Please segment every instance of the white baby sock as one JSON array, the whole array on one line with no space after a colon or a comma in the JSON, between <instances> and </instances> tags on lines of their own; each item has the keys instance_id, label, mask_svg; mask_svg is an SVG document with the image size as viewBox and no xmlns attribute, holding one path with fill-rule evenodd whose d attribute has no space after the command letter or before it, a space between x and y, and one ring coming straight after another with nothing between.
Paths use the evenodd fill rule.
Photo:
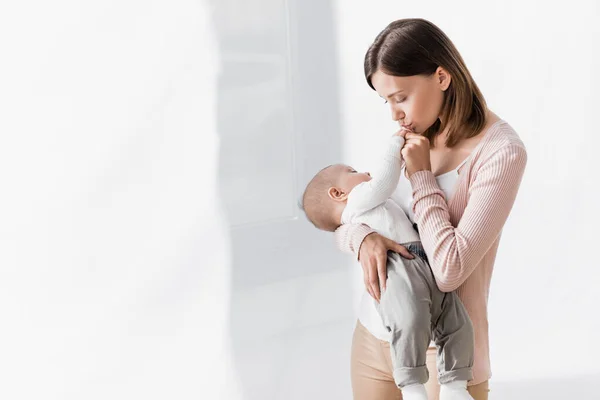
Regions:
<instances>
[{"instance_id":1,"label":"white baby sock","mask_svg":"<svg viewBox=\"0 0 600 400\"><path fill-rule=\"evenodd\" d=\"M423 384L413 384L404 387L401 389L402 395L403 400L428 400L427 393Z\"/></svg>"},{"instance_id":2,"label":"white baby sock","mask_svg":"<svg viewBox=\"0 0 600 400\"><path fill-rule=\"evenodd\" d=\"M440 384L440 400L474 400L470 395L467 390L467 381L454 381L444 384Z\"/></svg>"}]
</instances>

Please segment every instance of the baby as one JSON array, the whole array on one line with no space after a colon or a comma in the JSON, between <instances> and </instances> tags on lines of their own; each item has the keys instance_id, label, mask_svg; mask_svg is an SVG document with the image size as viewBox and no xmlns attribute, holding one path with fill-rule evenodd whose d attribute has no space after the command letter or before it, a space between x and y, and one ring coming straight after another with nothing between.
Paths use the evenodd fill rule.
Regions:
<instances>
[{"instance_id":1,"label":"baby","mask_svg":"<svg viewBox=\"0 0 600 400\"><path fill-rule=\"evenodd\" d=\"M437 346L437 361L441 400L473 400L466 389L468 380L472 379L473 349L473 332L471 322L463 305L455 293L443 293L438 289L418 235L404 211L390 197L395 190L400 178L402 163L401 150L404 144L404 137L398 132L391 139L380 166L373 174L359 173L349 166L338 164L329 166L318 173L307 186L302 199L302 207L308 218L319 230L334 231L344 223L364 223L381 234L407 247L417 257L408 260L395 253L389 252L387 267L387 288L382 294L377 309L391 336L390 345L394 381L402 392L404 400L428 400L424 384L429 378L426 362L426 353L432 336Z\"/></svg>"}]
</instances>

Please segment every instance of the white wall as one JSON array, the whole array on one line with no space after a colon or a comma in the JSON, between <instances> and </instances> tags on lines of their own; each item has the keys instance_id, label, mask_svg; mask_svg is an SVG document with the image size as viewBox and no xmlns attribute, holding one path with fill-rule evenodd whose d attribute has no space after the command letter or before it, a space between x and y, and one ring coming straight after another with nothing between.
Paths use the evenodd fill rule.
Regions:
<instances>
[{"instance_id":1,"label":"white wall","mask_svg":"<svg viewBox=\"0 0 600 400\"><path fill-rule=\"evenodd\" d=\"M376 34L395 18L420 16L430 19L446 31L462 53L493 110L515 127L529 149L529 164L517 203L506 227L497 262L490 301L494 398L516 399L578 397L595 398L590 391L599 376L595 292L600 283L592 250L596 248L594 228L600 221L596 198L595 157L599 142L592 118L597 107L600 15L597 2L573 2L553 11L545 3L509 2L363 2L312 0L214 0L216 21L234 21L217 29L226 58L228 91L217 94L222 105L213 103L216 59L202 2L81 1L3 3L0 12L0 136L0 240L0 374L0 397L13 399L134 398L142 392L144 398L234 398L238 372L245 399L349 398L349 349L355 315L350 308L362 288L358 265L329 249L334 244L308 226L294 207L302 182L323 163L341 160L366 169L395 128L386 106L365 84L362 69L364 52ZM234 228L242 247L228 246L217 201L215 113L236 132L227 139L237 154L224 147L219 172L222 177L225 157L243 162L244 180L256 158L272 171L275 160L294 181L275 208L252 192L261 215L242 197L229 198L229 216L251 217L257 244L271 227L260 222L276 211L277 246L254 247ZM235 369L229 368L228 321L235 329ZM290 250L306 249L306 258L285 262ZM282 153L271 138L297 146ZM274 270L260 258L275 262L283 260ZM255 126L239 126L242 115ZM262 63L273 65L277 73L269 74ZM239 89L246 97L227 97ZM249 74L245 62L258 68ZM285 127L285 135L277 136L280 125ZM269 118L273 111L284 120Z\"/></svg>"},{"instance_id":2,"label":"white wall","mask_svg":"<svg viewBox=\"0 0 600 400\"><path fill-rule=\"evenodd\" d=\"M216 77L219 61L208 9L198 1L86 1L53 1L2 2L0 14L0 258L0 398L13 400L122 399L236 399L236 376L230 364L231 354L227 325L230 294L230 257L226 230L217 195Z\"/></svg>"},{"instance_id":3,"label":"white wall","mask_svg":"<svg viewBox=\"0 0 600 400\"><path fill-rule=\"evenodd\" d=\"M468 1L450 2L355 2L337 1L336 12L341 72L341 96L346 161L365 169L379 152L381 142L395 131L387 106L366 84L362 69L364 53L376 35L393 19L416 17L429 19L445 31L460 51L492 110L516 129L528 149L528 165L517 201L505 228L493 277L489 304L492 366L496 386L504 391L502 382L541 382L558 378L591 384L590 376L600 377L599 348L594 344L600 325L596 296L600 281L600 262L593 252L598 246L600 215L598 207L598 157L600 146L597 123L600 86L597 76L600 65L600 4L592 1L569 1L554 9L543 2L519 1L487 2ZM553 395L560 396L555 386Z\"/></svg>"}]
</instances>

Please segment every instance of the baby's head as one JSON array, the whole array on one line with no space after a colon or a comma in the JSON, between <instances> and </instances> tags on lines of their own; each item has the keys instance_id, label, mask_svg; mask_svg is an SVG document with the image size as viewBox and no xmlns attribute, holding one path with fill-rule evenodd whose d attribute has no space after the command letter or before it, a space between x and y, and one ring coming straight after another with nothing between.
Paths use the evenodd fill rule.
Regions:
<instances>
[{"instance_id":1,"label":"baby's head","mask_svg":"<svg viewBox=\"0 0 600 400\"><path fill-rule=\"evenodd\" d=\"M325 168L316 174L306 187L302 200L302 207L308 219L319 229L332 232L339 227L342 213L346 205L348 196L354 187L363 182L369 181L371 178L369 173L359 173L349 166L341 164L336 164Z\"/></svg>"}]
</instances>

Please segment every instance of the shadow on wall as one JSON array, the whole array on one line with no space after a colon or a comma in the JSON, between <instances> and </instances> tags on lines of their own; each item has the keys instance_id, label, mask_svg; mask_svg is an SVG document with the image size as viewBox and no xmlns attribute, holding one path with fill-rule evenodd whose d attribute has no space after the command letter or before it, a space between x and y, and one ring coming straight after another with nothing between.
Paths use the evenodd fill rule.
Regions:
<instances>
[{"instance_id":1,"label":"shadow on wall","mask_svg":"<svg viewBox=\"0 0 600 400\"><path fill-rule=\"evenodd\" d=\"M297 250L303 246L326 256L319 246L323 246L323 237L298 222L297 201L309 176L333 161L338 162L342 157L337 55L332 3L321 0L212 0L214 21L222 61L218 87L218 129L220 140L219 175L221 196L231 230L233 260L232 275L234 288L265 285L321 272L332 264L311 262L314 257ZM278 264L267 262L278 257ZM293 263L306 256L306 261ZM334 251L331 241L327 248Z\"/></svg>"},{"instance_id":2,"label":"shadow on wall","mask_svg":"<svg viewBox=\"0 0 600 400\"><path fill-rule=\"evenodd\" d=\"M491 386L490 399L523 400L600 400L600 389L598 385L600 381L600 374L596 375L585 375L577 377L571 377L563 379L558 378L550 380L544 379L513 382L497 382L491 379Z\"/></svg>"},{"instance_id":3,"label":"shadow on wall","mask_svg":"<svg viewBox=\"0 0 600 400\"><path fill-rule=\"evenodd\" d=\"M325 0L210 0L221 61L217 102L217 129L220 139L219 172L220 195L230 228L232 259L232 296L230 320L235 361L246 399L292 399L317 389L319 385L314 379L304 385L304 392L286 393L290 383L309 377L316 358L340 373L339 385L332 385L338 393L345 388L349 390L344 362L349 340L340 340L317 353L312 350L325 339L327 330L350 336L352 329L344 319L351 321L351 289L340 269L344 256L336 250L329 233L319 232L306 221L297 208L297 200L310 176L325 166L342 159L337 54L332 2Z\"/></svg>"}]
</instances>

